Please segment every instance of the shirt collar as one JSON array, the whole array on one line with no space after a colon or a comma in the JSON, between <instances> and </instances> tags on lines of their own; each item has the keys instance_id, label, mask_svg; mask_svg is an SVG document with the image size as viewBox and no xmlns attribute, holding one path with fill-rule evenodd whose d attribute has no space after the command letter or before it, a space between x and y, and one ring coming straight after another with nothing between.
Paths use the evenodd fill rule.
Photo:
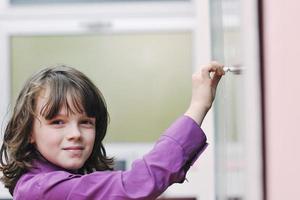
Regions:
<instances>
[{"instance_id":1,"label":"shirt collar","mask_svg":"<svg viewBox=\"0 0 300 200\"><path fill-rule=\"evenodd\" d=\"M31 172L36 173L44 172L61 171L69 171L52 163L48 161L43 158L41 159L42 158L34 160L32 164L32 168L30 170Z\"/></svg>"}]
</instances>

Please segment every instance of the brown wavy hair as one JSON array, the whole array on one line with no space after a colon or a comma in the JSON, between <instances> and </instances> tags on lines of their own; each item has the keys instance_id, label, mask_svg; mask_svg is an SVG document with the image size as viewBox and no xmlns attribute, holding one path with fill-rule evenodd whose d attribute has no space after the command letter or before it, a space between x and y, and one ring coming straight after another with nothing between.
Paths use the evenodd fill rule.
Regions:
<instances>
[{"instance_id":1,"label":"brown wavy hair","mask_svg":"<svg viewBox=\"0 0 300 200\"><path fill-rule=\"evenodd\" d=\"M36 100L39 93L46 88L50 89L49 98L42 110L42 115L47 119L52 119L58 114L62 106L65 106L68 112L85 112L90 117L95 117L96 121L96 134L95 141L92 153L83 166L78 172L85 174L95 171L112 170L113 163L113 159L107 157L102 141L105 137L109 118L105 101L99 89L94 85L90 79L81 72L71 67L60 65L61 66L49 67L41 70L28 79L19 94L11 117L9 120L4 132L3 143L0 150L0 169L3 173L1 180L12 194L18 179L32 167L32 161L36 159L41 159L40 154L30 142L30 138L34 119L37 115L35 111L36 107ZM75 109L70 107L71 102ZM67 94L71 96L69 100Z\"/></svg>"}]
</instances>

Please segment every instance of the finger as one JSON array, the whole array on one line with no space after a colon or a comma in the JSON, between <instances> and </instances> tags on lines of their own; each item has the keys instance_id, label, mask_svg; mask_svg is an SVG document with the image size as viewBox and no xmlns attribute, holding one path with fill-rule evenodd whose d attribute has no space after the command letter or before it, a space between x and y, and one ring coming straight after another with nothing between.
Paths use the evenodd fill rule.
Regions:
<instances>
[{"instance_id":1,"label":"finger","mask_svg":"<svg viewBox=\"0 0 300 200\"><path fill-rule=\"evenodd\" d=\"M215 74L212 79L212 87L216 88L218 84L221 79L222 76Z\"/></svg>"},{"instance_id":2,"label":"finger","mask_svg":"<svg viewBox=\"0 0 300 200\"><path fill-rule=\"evenodd\" d=\"M215 61L213 61L208 65L209 71L210 72L217 72L220 76L222 73L224 65Z\"/></svg>"},{"instance_id":3,"label":"finger","mask_svg":"<svg viewBox=\"0 0 300 200\"><path fill-rule=\"evenodd\" d=\"M221 70L219 69L222 69L223 72L223 69L224 65L219 63L215 61L213 61L207 65L201 67L201 70L197 73L201 73L204 78L211 79L211 73L214 72L216 73L217 71L220 75L224 73L219 71Z\"/></svg>"},{"instance_id":4,"label":"finger","mask_svg":"<svg viewBox=\"0 0 300 200\"><path fill-rule=\"evenodd\" d=\"M210 69L210 79L212 79L214 85L218 85L216 84L220 81L218 80L222 77L218 78L216 77L225 75L225 71L223 69L223 65L218 63L212 63L212 67Z\"/></svg>"},{"instance_id":5,"label":"finger","mask_svg":"<svg viewBox=\"0 0 300 200\"><path fill-rule=\"evenodd\" d=\"M220 80L225 73L223 69L221 67L217 68L216 74L215 72L212 79L212 85L213 87L217 87L218 84Z\"/></svg>"},{"instance_id":6,"label":"finger","mask_svg":"<svg viewBox=\"0 0 300 200\"><path fill-rule=\"evenodd\" d=\"M217 71L217 67L211 65L207 65L209 66L204 67L201 72L202 72L202 74L204 78L208 78L211 79L211 73L215 73Z\"/></svg>"},{"instance_id":7,"label":"finger","mask_svg":"<svg viewBox=\"0 0 300 200\"><path fill-rule=\"evenodd\" d=\"M209 78L210 80L211 76L210 74L213 72L216 72L217 68L217 67L211 64L209 64L207 65L202 67L201 71L201 75L202 74L204 78Z\"/></svg>"},{"instance_id":8,"label":"finger","mask_svg":"<svg viewBox=\"0 0 300 200\"><path fill-rule=\"evenodd\" d=\"M216 73L220 76L225 75L225 72L223 68L225 66L218 66L217 69Z\"/></svg>"}]
</instances>

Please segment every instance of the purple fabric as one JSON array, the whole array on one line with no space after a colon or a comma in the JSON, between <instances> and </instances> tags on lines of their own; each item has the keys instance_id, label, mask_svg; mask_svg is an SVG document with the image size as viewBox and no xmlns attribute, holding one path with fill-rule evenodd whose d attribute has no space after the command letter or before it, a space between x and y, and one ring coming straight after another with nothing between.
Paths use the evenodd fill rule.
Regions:
<instances>
[{"instance_id":1,"label":"purple fabric","mask_svg":"<svg viewBox=\"0 0 300 200\"><path fill-rule=\"evenodd\" d=\"M206 137L202 130L197 123L187 116L182 116L175 121L165 132L156 143L153 149L142 158L137 160L132 164L132 168L127 171L101 171L92 173L85 175L75 174L58 167L48 162L42 161L36 161L34 164L35 168L24 174L18 181L13 194L15 200L122 200L131 199L146 200L155 199L173 183L180 183L184 181L186 172L207 146Z\"/></svg>"}]
</instances>

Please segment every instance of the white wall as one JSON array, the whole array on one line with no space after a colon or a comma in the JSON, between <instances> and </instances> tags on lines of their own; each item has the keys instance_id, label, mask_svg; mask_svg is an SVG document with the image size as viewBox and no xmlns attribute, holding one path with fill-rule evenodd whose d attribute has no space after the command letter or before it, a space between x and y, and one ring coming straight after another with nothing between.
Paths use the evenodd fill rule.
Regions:
<instances>
[{"instance_id":1,"label":"white wall","mask_svg":"<svg viewBox=\"0 0 300 200\"><path fill-rule=\"evenodd\" d=\"M263 6L264 39L265 72L264 81L265 86L266 138L267 172L267 188L268 200L281 200L285 199L292 200L300 199L299 181L300 177L300 156L299 158L300 147L299 143L300 139L299 129L300 117L300 92L300 68L298 63L300 52L300 42L299 38L300 34L300 27L299 23L300 15L300 2L297 0L284 1L276 0L264 0Z\"/></svg>"}]
</instances>

